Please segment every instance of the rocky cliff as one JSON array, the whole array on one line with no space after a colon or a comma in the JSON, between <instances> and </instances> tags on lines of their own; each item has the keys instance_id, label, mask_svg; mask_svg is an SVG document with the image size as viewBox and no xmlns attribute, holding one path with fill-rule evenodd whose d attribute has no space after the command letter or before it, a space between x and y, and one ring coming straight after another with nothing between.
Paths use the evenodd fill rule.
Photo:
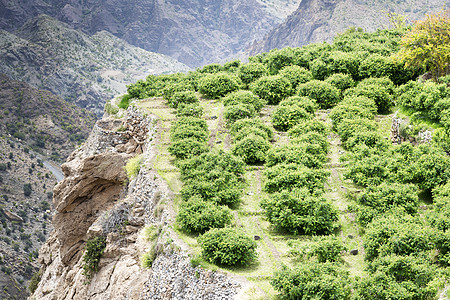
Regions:
<instances>
[{"instance_id":1,"label":"rocky cliff","mask_svg":"<svg viewBox=\"0 0 450 300\"><path fill-rule=\"evenodd\" d=\"M287 46L294 47L299 47L310 43L327 41L329 43L336 34L343 32L351 26L360 27L367 31L371 32L377 29L389 27L389 21L387 17L387 12L393 12L408 16L409 22L423 18L425 14L440 10L444 7L450 5L450 1L434 0L425 1L413 0L390 1L376 0L369 1L353 0L303 0L296 11L291 15L282 23L269 32L262 40L252 45L249 50L250 55L269 51L275 48L280 49Z\"/></svg>"},{"instance_id":2,"label":"rocky cliff","mask_svg":"<svg viewBox=\"0 0 450 300\"><path fill-rule=\"evenodd\" d=\"M187 248L171 228L174 214L170 209L172 196L165 183L151 166L157 154L157 148L154 142L156 126L153 116L144 116L137 110L130 108L122 119L105 118L97 122L89 138L84 146L74 152L62 167L66 178L55 187L53 200L56 210L53 220L54 230L39 254L41 280L30 299L232 299L240 285L219 272L214 272L191 266L186 252ZM106 237L106 246L98 265L99 269L90 279L83 274L83 258L86 242L95 237ZM136 177L127 178L124 168L129 158L142 154L144 163ZM151 269L142 267L141 258L150 251L154 259ZM152 244L148 240L148 228L156 228Z\"/></svg>"},{"instance_id":3,"label":"rocky cliff","mask_svg":"<svg viewBox=\"0 0 450 300\"><path fill-rule=\"evenodd\" d=\"M52 0L30 1L23 0L15 1L0 0L0 28L8 31L12 31L21 26L27 20L40 14L46 14L66 23L73 27L91 35L103 30L107 31L131 44L150 51L168 55L190 66L195 67L223 59L243 49L256 39L260 39L275 25L279 23L298 6L299 0L249 0L245 1L235 0L204 0L198 1L176 0L144 0L122 1L118 0L86 1L76 1L70 0L58 1Z\"/></svg>"}]
</instances>

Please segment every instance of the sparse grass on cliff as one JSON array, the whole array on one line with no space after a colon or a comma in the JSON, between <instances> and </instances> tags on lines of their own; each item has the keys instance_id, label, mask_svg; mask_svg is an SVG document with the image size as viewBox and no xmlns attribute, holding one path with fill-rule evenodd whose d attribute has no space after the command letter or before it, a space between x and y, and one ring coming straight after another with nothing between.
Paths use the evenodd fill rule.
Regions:
<instances>
[{"instance_id":1,"label":"sparse grass on cliff","mask_svg":"<svg viewBox=\"0 0 450 300\"><path fill-rule=\"evenodd\" d=\"M125 167L128 179L130 179L136 176L139 172L143 164L143 156L141 155L137 155L134 157L129 159Z\"/></svg>"}]
</instances>

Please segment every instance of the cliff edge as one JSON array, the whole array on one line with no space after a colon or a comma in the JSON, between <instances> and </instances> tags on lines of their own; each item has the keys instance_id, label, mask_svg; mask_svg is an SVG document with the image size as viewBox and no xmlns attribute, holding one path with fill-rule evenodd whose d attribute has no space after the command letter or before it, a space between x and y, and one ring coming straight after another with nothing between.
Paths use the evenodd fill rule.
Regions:
<instances>
[{"instance_id":1,"label":"cliff edge","mask_svg":"<svg viewBox=\"0 0 450 300\"><path fill-rule=\"evenodd\" d=\"M171 210L171 193L166 184L151 166L157 154L157 148L153 138L157 129L154 117L144 115L134 108L130 108L122 119L117 119L106 116L96 123L88 140L81 148L72 153L62 167L65 177L55 188L53 201L56 211L53 217L54 230L40 251L39 258L41 279L29 299L232 299L241 285L220 272L214 272L191 266L187 248L171 229L175 214ZM104 238L106 246L98 263L98 272L93 272L91 276L86 276L85 265L86 242L91 241L96 237ZM124 167L129 159L141 154L143 161L143 165L136 176L128 178ZM142 258L151 252L153 261L151 268L143 267ZM149 229L155 229L149 238Z\"/></svg>"}]
</instances>

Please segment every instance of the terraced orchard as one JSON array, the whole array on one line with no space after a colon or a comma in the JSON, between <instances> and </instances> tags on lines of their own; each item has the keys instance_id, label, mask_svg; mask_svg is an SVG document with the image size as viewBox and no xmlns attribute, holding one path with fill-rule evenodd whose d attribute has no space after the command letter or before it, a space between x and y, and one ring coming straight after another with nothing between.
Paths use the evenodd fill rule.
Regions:
<instances>
[{"instance_id":1,"label":"terraced orchard","mask_svg":"<svg viewBox=\"0 0 450 300\"><path fill-rule=\"evenodd\" d=\"M333 44L314 44L299 48L287 48L251 57L246 65L234 60L223 65L213 64L186 74L151 76L130 86L118 105L124 109L129 103L159 117L157 142L159 153L153 167L166 180L174 195L174 209L177 216L174 228L192 252L191 263L205 268L220 269L248 283L252 282L239 298L328 299L424 299L445 298L450 252L449 222L450 184L449 132L447 119L437 112L450 109L450 91L446 84L412 81L422 70L405 68L389 56L397 51L400 37L405 29L379 31L372 34L351 30L337 37Z\"/></svg>"}]
</instances>

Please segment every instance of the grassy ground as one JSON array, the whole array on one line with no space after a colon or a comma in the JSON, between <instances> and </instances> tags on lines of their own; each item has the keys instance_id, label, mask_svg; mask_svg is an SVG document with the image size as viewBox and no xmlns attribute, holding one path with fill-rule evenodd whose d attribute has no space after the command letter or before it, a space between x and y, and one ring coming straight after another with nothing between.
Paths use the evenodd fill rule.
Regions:
<instances>
[{"instance_id":1,"label":"grassy ground","mask_svg":"<svg viewBox=\"0 0 450 300\"><path fill-rule=\"evenodd\" d=\"M261 199L268 196L262 191L264 166L254 167L248 166L244 175L247 183L241 205L233 211L235 218L235 225L243 228L249 236L258 237L258 261L245 268L223 268L222 270L238 277L243 277L255 284L257 292L253 293L251 289L242 296L248 299L260 299L262 290L264 294L263 299L272 299L276 298L276 292L270 284L270 279L274 272L283 264L291 266L295 263L289 255L290 248L287 243L293 240L300 244L307 244L312 242L310 237L288 235L275 231L265 219L259 206ZM346 167L340 163L339 157L344 153L338 135L332 134L329 137L330 145L329 160L325 167L330 171L331 175L326 185L326 197L338 208L340 215L340 228L336 235L341 237L348 250L358 249L358 255L343 254L344 264L352 276L364 276L364 264L363 257L364 251L360 234L354 220L354 216L348 210L351 200L347 193L358 189L342 177ZM174 158L167 151L170 142L169 133L171 122L175 119L174 110L166 106L164 101L160 98L142 100L138 105L142 109L159 117L159 141L158 146L159 154L153 167L165 179L176 196L175 203L179 203L179 192L182 186L179 173L173 164ZM210 132L209 144L211 148L223 149L228 152L232 146L232 141L223 118L223 104L217 101L201 100L201 104L204 109L204 117L207 122ZM190 246L194 254L200 256L200 248L196 241L196 236L186 234L178 231L179 237ZM275 108L274 106L266 106L260 116L266 123L270 123L270 116ZM288 143L287 133L277 132L274 139L274 145ZM389 118L380 118L381 130L386 134L390 127ZM331 126L326 112L318 112L315 116ZM202 261L202 265L214 269L218 268Z\"/></svg>"}]
</instances>

